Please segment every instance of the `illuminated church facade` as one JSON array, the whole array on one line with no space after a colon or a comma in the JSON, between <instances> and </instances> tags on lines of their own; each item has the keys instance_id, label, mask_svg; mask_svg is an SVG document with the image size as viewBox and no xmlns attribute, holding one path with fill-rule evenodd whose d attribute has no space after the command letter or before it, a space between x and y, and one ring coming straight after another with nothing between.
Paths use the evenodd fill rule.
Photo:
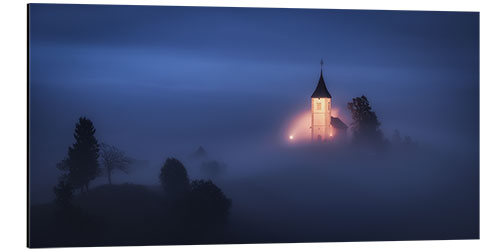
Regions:
<instances>
[{"instance_id":1,"label":"illuminated church facade","mask_svg":"<svg viewBox=\"0 0 500 250\"><path fill-rule=\"evenodd\" d=\"M311 113L312 117L311 124L311 141L330 141L334 138L338 138L343 137L346 135L348 127L339 119L341 118L331 116L332 102L332 97L327 88L323 76L322 68L323 62L321 62L321 71L319 80L317 86L315 90L311 96Z\"/></svg>"}]
</instances>

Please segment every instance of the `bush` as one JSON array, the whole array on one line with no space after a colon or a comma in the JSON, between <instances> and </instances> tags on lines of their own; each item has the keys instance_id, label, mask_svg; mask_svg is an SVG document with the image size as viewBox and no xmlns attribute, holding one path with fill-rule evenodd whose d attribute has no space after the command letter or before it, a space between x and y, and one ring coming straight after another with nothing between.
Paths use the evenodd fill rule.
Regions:
<instances>
[{"instance_id":1,"label":"bush","mask_svg":"<svg viewBox=\"0 0 500 250\"><path fill-rule=\"evenodd\" d=\"M188 196L188 208L190 212L190 218L197 223L204 224L221 224L226 222L232 202L225 195L220 188L217 187L212 181L198 180L191 181L191 189Z\"/></svg>"},{"instance_id":2,"label":"bush","mask_svg":"<svg viewBox=\"0 0 500 250\"><path fill-rule=\"evenodd\" d=\"M189 184L189 180L186 169L182 163L178 160L174 158L168 158L161 169L159 177L161 184L165 191L167 195L170 199L178 199L186 195L190 188Z\"/></svg>"}]
</instances>

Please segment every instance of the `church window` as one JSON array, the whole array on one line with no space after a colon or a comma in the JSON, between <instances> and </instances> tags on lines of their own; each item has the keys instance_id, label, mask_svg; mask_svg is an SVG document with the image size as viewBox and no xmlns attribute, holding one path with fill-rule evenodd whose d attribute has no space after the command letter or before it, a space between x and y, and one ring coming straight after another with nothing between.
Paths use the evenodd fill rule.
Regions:
<instances>
[{"instance_id":1,"label":"church window","mask_svg":"<svg viewBox=\"0 0 500 250\"><path fill-rule=\"evenodd\" d=\"M321 103L319 102L317 103L316 104L316 108L317 110L321 110Z\"/></svg>"}]
</instances>

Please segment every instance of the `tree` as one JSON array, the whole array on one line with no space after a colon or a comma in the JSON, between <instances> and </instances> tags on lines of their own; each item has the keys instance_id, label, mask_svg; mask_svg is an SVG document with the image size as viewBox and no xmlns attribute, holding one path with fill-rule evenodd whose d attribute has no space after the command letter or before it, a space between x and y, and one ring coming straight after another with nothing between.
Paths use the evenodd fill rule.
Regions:
<instances>
[{"instance_id":1,"label":"tree","mask_svg":"<svg viewBox=\"0 0 500 250\"><path fill-rule=\"evenodd\" d=\"M184 166L181 162L174 158L168 158L161 169L159 177L161 183L166 193L169 198L175 200L180 198L186 195L189 190L189 179L186 170Z\"/></svg>"},{"instance_id":2,"label":"tree","mask_svg":"<svg viewBox=\"0 0 500 250\"><path fill-rule=\"evenodd\" d=\"M125 155L124 152L115 147L111 145L106 144L102 143L101 146L101 154L102 164L106 173L109 185L111 182L111 176L114 171L117 170L121 171L125 173L128 173L130 169L130 165L133 161L133 159Z\"/></svg>"},{"instance_id":3,"label":"tree","mask_svg":"<svg viewBox=\"0 0 500 250\"><path fill-rule=\"evenodd\" d=\"M65 210L71 207L71 201L73 197L73 188L71 184L67 180L64 175L59 181L58 185L55 186L53 190L56 196L55 202L58 207L63 210Z\"/></svg>"},{"instance_id":4,"label":"tree","mask_svg":"<svg viewBox=\"0 0 500 250\"><path fill-rule=\"evenodd\" d=\"M232 201L226 197L222 190L215 185L212 181L198 180L191 181L191 187L188 198L188 208L190 212L189 216L191 220L197 224L207 225L220 224L224 223L228 216Z\"/></svg>"},{"instance_id":5,"label":"tree","mask_svg":"<svg viewBox=\"0 0 500 250\"><path fill-rule=\"evenodd\" d=\"M67 172L67 181L75 188L80 188L82 192L84 189L88 190L89 183L99 175L99 164L98 160L99 156L99 145L95 135L96 131L91 121L85 117L80 117L78 122L75 126L74 134L73 135L76 142L68 149L68 155L63 161L59 163L57 167L62 170Z\"/></svg>"},{"instance_id":6,"label":"tree","mask_svg":"<svg viewBox=\"0 0 500 250\"><path fill-rule=\"evenodd\" d=\"M392 142L393 146L400 146L402 142L401 136L399 130L395 129L392 138Z\"/></svg>"},{"instance_id":7,"label":"tree","mask_svg":"<svg viewBox=\"0 0 500 250\"><path fill-rule=\"evenodd\" d=\"M376 113L372 109L368 100L366 96L362 95L361 97L352 98L352 102L348 102L348 108L351 112L353 122L352 125L353 137L353 141L357 144L369 145L373 146L377 146L384 142L383 134L380 129L380 121L379 123Z\"/></svg>"},{"instance_id":8,"label":"tree","mask_svg":"<svg viewBox=\"0 0 500 250\"><path fill-rule=\"evenodd\" d=\"M407 136L407 135L402 138L398 130L395 130L392 139L392 146L394 149L401 150L412 150L417 148L418 147L418 143L415 141L409 136Z\"/></svg>"},{"instance_id":9,"label":"tree","mask_svg":"<svg viewBox=\"0 0 500 250\"><path fill-rule=\"evenodd\" d=\"M186 169L181 162L174 158L168 158L161 169L159 177L161 183L167 194L167 213L168 223L174 228L173 232L178 234L175 238L182 238L188 236L190 242L202 242L213 241L220 237L224 237L219 233L223 232L220 227L224 227L229 213L231 202L217 186L210 181L200 180L195 180L190 183Z\"/></svg>"}]
</instances>

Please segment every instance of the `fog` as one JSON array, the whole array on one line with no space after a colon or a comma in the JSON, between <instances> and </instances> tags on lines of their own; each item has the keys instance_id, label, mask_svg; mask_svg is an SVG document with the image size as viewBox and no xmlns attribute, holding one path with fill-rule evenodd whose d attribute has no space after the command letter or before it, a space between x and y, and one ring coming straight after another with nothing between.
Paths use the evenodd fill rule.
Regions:
<instances>
[{"instance_id":1,"label":"fog","mask_svg":"<svg viewBox=\"0 0 500 250\"><path fill-rule=\"evenodd\" d=\"M200 145L207 150L207 158L226 164L225 171L212 179L233 202L230 226L236 234L245 228L255 229L245 237L232 239L239 242L291 241L300 233L302 241L324 240L334 233L334 240L356 240L355 232L364 240L436 238L444 231L443 237L473 237L478 233L479 133L479 24L478 13L268 9L51 5L30 6L29 79L29 152L30 203L37 204L49 202L54 198L53 189L60 174L55 165L66 157L68 147L74 142L73 131L79 117L86 116L95 124L97 141L116 146L138 161L129 174L117 173L114 177L115 183L133 183L157 187L160 168L167 157L176 157L184 163L191 178L209 178L200 171L201 161L189 157ZM395 129L419 143L419 149L411 152L399 151L394 147L382 155L372 155L354 148L348 141L316 146L303 140L290 141L288 137L295 122L310 109L310 97L319 79L320 59L324 59L323 74L332 98L332 106L347 126L352 122L347 103L354 97L366 95L378 117L385 136L389 141ZM106 183L105 177L98 177L90 187ZM413 223L414 227L401 232L406 223ZM310 133L302 129L298 133Z\"/></svg>"}]
</instances>

